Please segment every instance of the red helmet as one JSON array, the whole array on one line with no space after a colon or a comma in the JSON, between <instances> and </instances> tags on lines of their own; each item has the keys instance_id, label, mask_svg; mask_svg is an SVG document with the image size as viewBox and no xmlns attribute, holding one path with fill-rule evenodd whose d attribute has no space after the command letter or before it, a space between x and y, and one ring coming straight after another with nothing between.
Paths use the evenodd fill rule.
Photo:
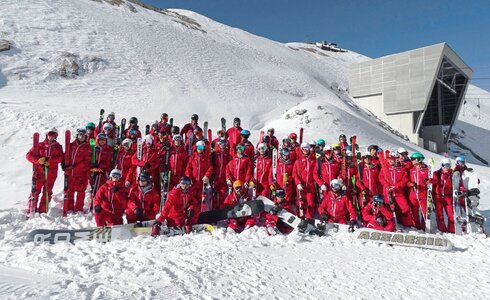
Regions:
<instances>
[{"instance_id":1,"label":"red helmet","mask_svg":"<svg viewBox=\"0 0 490 300\"><path fill-rule=\"evenodd\" d=\"M46 136L54 136L56 139L58 136L58 132L56 128L53 128L51 129L46 132Z\"/></svg>"},{"instance_id":2,"label":"red helmet","mask_svg":"<svg viewBox=\"0 0 490 300\"><path fill-rule=\"evenodd\" d=\"M290 133L289 136L289 138L292 140L296 140L297 138L297 134L293 132L294 133Z\"/></svg>"}]
</instances>

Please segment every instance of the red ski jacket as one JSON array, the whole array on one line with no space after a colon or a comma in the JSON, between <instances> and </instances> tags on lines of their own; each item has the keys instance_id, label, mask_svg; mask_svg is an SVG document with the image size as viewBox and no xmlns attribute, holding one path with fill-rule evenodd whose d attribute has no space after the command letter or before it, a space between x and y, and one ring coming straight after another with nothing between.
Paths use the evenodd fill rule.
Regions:
<instances>
[{"instance_id":1,"label":"red ski jacket","mask_svg":"<svg viewBox=\"0 0 490 300\"><path fill-rule=\"evenodd\" d=\"M134 211L137 207L143 210L144 215L147 219L151 220L155 219L156 214L159 212L160 206L160 200L161 200L160 196L153 186L144 190L139 186L135 188L131 189L128 205L128 209L129 208Z\"/></svg>"},{"instance_id":2,"label":"red ski jacket","mask_svg":"<svg viewBox=\"0 0 490 300\"><path fill-rule=\"evenodd\" d=\"M316 160L313 156L309 155L306 158L304 154L300 154L302 155L295 161L293 172L293 177L296 184L301 184L305 190L309 190L314 189L314 183L315 183L313 174L315 169Z\"/></svg>"},{"instance_id":3,"label":"red ski jacket","mask_svg":"<svg viewBox=\"0 0 490 300\"><path fill-rule=\"evenodd\" d=\"M77 139L70 144L70 158L68 162L65 162L66 167L73 167L64 172L71 176L85 176L89 174L90 167L91 163L91 150L90 146L88 142L84 142L80 143Z\"/></svg>"},{"instance_id":4,"label":"red ski jacket","mask_svg":"<svg viewBox=\"0 0 490 300\"><path fill-rule=\"evenodd\" d=\"M213 160L214 166L213 164L214 174L214 181L220 183L224 183L226 180L226 167L230 160L230 156L228 151L216 151L216 149L214 153L213 151Z\"/></svg>"},{"instance_id":5,"label":"red ski jacket","mask_svg":"<svg viewBox=\"0 0 490 300\"><path fill-rule=\"evenodd\" d=\"M352 201L346 196L348 195L336 194L330 191L325 194L324 198L318 209L318 211L321 215L325 213L327 215L329 222L344 224L348 223L349 220L356 220L356 213L355 209L352 205Z\"/></svg>"},{"instance_id":6,"label":"red ski jacket","mask_svg":"<svg viewBox=\"0 0 490 300\"><path fill-rule=\"evenodd\" d=\"M185 192L179 187L177 186L170 191L168 195L167 200L164 206L160 215L157 220L160 222L167 220L167 226L169 227L184 226L186 219L188 209L194 210L191 199L190 198L190 194Z\"/></svg>"},{"instance_id":7,"label":"red ski jacket","mask_svg":"<svg viewBox=\"0 0 490 300\"><path fill-rule=\"evenodd\" d=\"M116 215L123 215L125 208L126 210L128 199L128 194L122 182L123 181L116 182L112 181L108 181L100 187L95 196L93 205L95 206L100 205L105 212Z\"/></svg>"},{"instance_id":8,"label":"red ski jacket","mask_svg":"<svg viewBox=\"0 0 490 300\"><path fill-rule=\"evenodd\" d=\"M442 170L442 168L434 172L432 177L434 180L433 190L435 195L439 198L442 197L452 197L453 195L453 189L452 180L453 170L450 169L446 172Z\"/></svg>"},{"instance_id":9,"label":"red ski jacket","mask_svg":"<svg viewBox=\"0 0 490 300\"><path fill-rule=\"evenodd\" d=\"M336 179L339 177L340 171L340 166L338 162L332 157L332 159L328 160L324 157L322 160L320 168L321 172L321 176L322 177L318 176L318 163L315 164L315 169L313 175L317 184L320 186L324 184L328 187L326 188L329 189L331 180Z\"/></svg>"},{"instance_id":10,"label":"red ski jacket","mask_svg":"<svg viewBox=\"0 0 490 300\"><path fill-rule=\"evenodd\" d=\"M394 187L393 194L403 194L408 182L408 176L406 170L403 166L386 166L389 178L385 178L383 170L381 170L380 174L379 179L385 190L387 191L389 187Z\"/></svg>"},{"instance_id":11,"label":"red ski jacket","mask_svg":"<svg viewBox=\"0 0 490 300\"><path fill-rule=\"evenodd\" d=\"M63 150L61 145L56 141L51 144L47 140L43 140L45 141L39 143L37 153L35 153L33 148L30 149L26 155L26 159L30 162L36 165L36 170L37 174L44 174L44 165L38 165L38 159L42 157L48 158L49 163L48 174L48 178L54 176L56 177L58 169L58 164L62 162L64 158Z\"/></svg>"},{"instance_id":12,"label":"red ski jacket","mask_svg":"<svg viewBox=\"0 0 490 300\"><path fill-rule=\"evenodd\" d=\"M244 183L249 182L253 177L253 164L249 158L244 156L245 157L239 158L237 157L233 159L227 164L226 173L226 178L231 180L232 182L236 180L240 180Z\"/></svg>"},{"instance_id":13,"label":"red ski jacket","mask_svg":"<svg viewBox=\"0 0 490 300\"><path fill-rule=\"evenodd\" d=\"M364 222L364 226L368 228L372 228L378 230L390 231L394 231L396 227L394 219L393 213L385 204L377 208L370 203L364 207L362 211L362 215ZM381 218L384 222L384 224L378 224L376 221L377 218Z\"/></svg>"},{"instance_id":14,"label":"red ski jacket","mask_svg":"<svg viewBox=\"0 0 490 300\"><path fill-rule=\"evenodd\" d=\"M213 166L211 165L211 161L208 155L207 156L204 152L200 154L195 151L191 157L190 156L186 168L185 175L191 178L192 182L195 184L202 181L203 177L207 176L210 180L213 172Z\"/></svg>"},{"instance_id":15,"label":"red ski jacket","mask_svg":"<svg viewBox=\"0 0 490 300\"><path fill-rule=\"evenodd\" d=\"M370 196L377 194L383 194L382 186L379 180L380 170L376 165L370 164L372 165L367 165L363 163L361 166L362 178L359 176L356 184L360 191L367 190Z\"/></svg>"}]
</instances>

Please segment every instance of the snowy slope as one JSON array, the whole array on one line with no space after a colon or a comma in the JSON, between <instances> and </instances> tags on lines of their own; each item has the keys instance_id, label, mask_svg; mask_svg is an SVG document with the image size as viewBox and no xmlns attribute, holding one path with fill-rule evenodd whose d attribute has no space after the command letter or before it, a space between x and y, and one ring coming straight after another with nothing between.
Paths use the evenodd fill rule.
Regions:
<instances>
[{"instance_id":1,"label":"snowy slope","mask_svg":"<svg viewBox=\"0 0 490 300\"><path fill-rule=\"evenodd\" d=\"M333 87L346 88L348 63L368 59L354 52L338 53L322 51L311 45L299 43L282 44L224 25L192 12L181 10L154 12L133 4L112 5L105 1L75 0L3 0L0 17L0 38L12 41L12 50L0 53L0 156L4 158L0 170L0 292L0 298L207 298L264 298L273 295L279 298L419 298L423 295L435 298L484 298L490 291L487 268L481 267L490 253L489 241L480 237L451 237L458 249L450 253L361 244L344 235L319 238L288 236L267 237L261 228L236 236L217 232L213 235L201 234L182 237L151 239L146 237L104 245L92 243L35 247L24 242L25 235L34 228L85 227L95 224L90 216L75 216L60 220L54 208L49 216L25 222L23 213L29 189L31 167L24 158L33 131L43 132L54 126L61 130L74 129L96 119L100 108L116 112L116 118L138 116L142 125L153 121L166 111L181 125L194 113L209 121L212 129L217 128L220 117L241 116L243 126L253 130L253 140L257 140L258 130L274 126L279 137L305 126L305 140L324 138L331 144L342 131L348 135L357 134L361 148L376 142L385 149L403 146L411 150L420 149L387 132L363 111L355 107L348 95ZM474 166L481 177L483 195L489 194L490 169L480 166ZM61 180L57 181L53 205L58 208L61 200ZM490 200L484 195L481 206L489 218ZM481 131L489 126L460 119ZM473 128L465 129L459 122L457 127L472 133ZM482 118L489 110L482 106Z\"/></svg>"}]
</instances>

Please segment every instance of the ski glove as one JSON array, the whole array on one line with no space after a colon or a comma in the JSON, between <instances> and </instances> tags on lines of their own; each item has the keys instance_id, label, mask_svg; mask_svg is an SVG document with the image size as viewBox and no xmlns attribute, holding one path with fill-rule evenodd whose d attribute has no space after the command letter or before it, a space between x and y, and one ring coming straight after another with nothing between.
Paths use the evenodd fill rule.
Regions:
<instances>
[{"instance_id":1,"label":"ski glove","mask_svg":"<svg viewBox=\"0 0 490 300\"><path fill-rule=\"evenodd\" d=\"M273 193L276 189L276 185L275 184L271 184L270 187L270 189Z\"/></svg>"},{"instance_id":2,"label":"ski glove","mask_svg":"<svg viewBox=\"0 0 490 300\"><path fill-rule=\"evenodd\" d=\"M227 179L227 181L226 181L228 186L232 186L232 180L231 179Z\"/></svg>"},{"instance_id":3,"label":"ski glove","mask_svg":"<svg viewBox=\"0 0 490 300\"><path fill-rule=\"evenodd\" d=\"M46 157L40 157L37 162L39 163L37 164L44 165L45 165L46 161Z\"/></svg>"},{"instance_id":4,"label":"ski glove","mask_svg":"<svg viewBox=\"0 0 490 300\"><path fill-rule=\"evenodd\" d=\"M303 187L300 183L299 185L298 183L297 188L299 191L303 191Z\"/></svg>"},{"instance_id":5,"label":"ski glove","mask_svg":"<svg viewBox=\"0 0 490 300\"><path fill-rule=\"evenodd\" d=\"M251 188L255 188L255 183L252 181L249 182L249 187Z\"/></svg>"},{"instance_id":6,"label":"ski glove","mask_svg":"<svg viewBox=\"0 0 490 300\"><path fill-rule=\"evenodd\" d=\"M320 187L321 191L326 191L327 190L327 186L325 184L321 185L321 189Z\"/></svg>"},{"instance_id":7,"label":"ski glove","mask_svg":"<svg viewBox=\"0 0 490 300\"><path fill-rule=\"evenodd\" d=\"M125 182L125 187L128 188L131 186L131 183L128 181Z\"/></svg>"},{"instance_id":8,"label":"ski glove","mask_svg":"<svg viewBox=\"0 0 490 300\"><path fill-rule=\"evenodd\" d=\"M101 205L96 205L94 208L95 213L100 213L102 210Z\"/></svg>"},{"instance_id":9,"label":"ski glove","mask_svg":"<svg viewBox=\"0 0 490 300\"><path fill-rule=\"evenodd\" d=\"M158 221L155 221L155 222L152 227L151 236L153 236L154 237L159 235L160 233L162 223Z\"/></svg>"},{"instance_id":10,"label":"ski glove","mask_svg":"<svg viewBox=\"0 0 490 300\"><path fill-rule=\"evenodd\" d=\"M142 218L143 216L143 210L140 208L136 208L134 211L134 213L135 215L138 220Z\"/></svg>"},{"instance_id":11,"label":"ski glove","mask_svg":"<svg viewBox=\"0 0 490 300\"><path fill-rule=\"evenodd\" d=\"M206 176L204 176L203 179L203 183L205 184L209 184L209 182L210 182L208 177Z\"/></svg>"},{"instance_id":12,"label":"ski glove","mask_svg":"<svg viewBox=\"0 0 490 300\"><path fill-rule=\"evenodd\" d=\"M270 210L269 214L270 213L272 215L276 215L280 212L282 208L278 205L274 205Z\"/></svg>"},{"instance_id":13,"label":"ski glove","mask_svg":"<svg viewBox=\"0 0 490 300\"><path fill-rule=\"evenodd\" d=\"M328 222L328 217L326 213L322 213L321 216L323 221L324 220L327 224Z\"/></svg>"},{"instance_id":14,"label":"ski glove","mask_svg":"<svg viewBox=\"0 0 490 300\"><path fill-rule=\"evenodd\" d=\"M350 220L349 222L349 226L352 227L357 226L357 221L355 220Z\"/></svg>"},{"instance_id":15,"label":"ski glove","mask_svg":"<svg viewBox=\"0 0 490 300\"><path fill-rule=\"evenodd\" d=\"M382 218L378 217L377 219L376 217L376 223L381 226L384 226L384 220Z\"/></svg>"},{"instance_id":16,"label":"ski glove","mask_svg":"<svg viewBox=\"0 0 490 300\"><path fill-rule=\"evenodd\" d=\"M192 218L194 215L195 214L193 209L188 209L186 213L187 218Z\"/></svg>"}]
</instances>

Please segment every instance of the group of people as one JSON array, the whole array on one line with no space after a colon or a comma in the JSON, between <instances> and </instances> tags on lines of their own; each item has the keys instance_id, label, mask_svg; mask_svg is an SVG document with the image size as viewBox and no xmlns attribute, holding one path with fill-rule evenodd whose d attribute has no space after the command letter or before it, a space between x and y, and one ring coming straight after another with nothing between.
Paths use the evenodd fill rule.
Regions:
<instances>
[{"instance_id":1,"label":"group of people","mask_svg":"<svg viewBox=\"0 0 490 300\"><path fill-rule=\"evenodd\" d=\"M262 133L256 146L250 140L250 131L241 127L241 120L236 116L230 128L218 128L214 140L210 133L199 125L199 117L193 113L190 121L181 128L175 126L166 113L161 114L161 120L148 127L145 136L140 130L137 118L131 117L127 129L115 124L115 113L109 113L106 120L100 120L98 127L92 122L77 130L65 153L57 141L58 133L56 129L49 130L44 141L29 150L26 157L34 165L33 188L30 199L35 202L36 212L43 213L47 211L60 164L65 176L63 214L84 211L85 193L90 188L91 206L97 226L121 225L125 214L128 224L157 218L152 232L157 235L163 223L170 227L176 226L189 228L196 223L201 212L237 205L261 195L271 198L278 206L308 220L319 218L323 221L354 225L361 224L366 227L393 232L398 224L424 230L429 193L432 193L439 230L445 232L455 232L451 162L447 159L442 160L439 167L431 173L422 154L417 152L410 154L403 148L390 152L383 152L377 145L370 145L365 152L359 153L355 139L340 135L337 143L328 146L322 138L311 142L300 141L294 132L278 140L273 127ZM273 212L229 220L227 226L230 231L239 231L255 225L266 226L269 233L288 232L288 227L283 225ZM457 157L455 169L462 172L466 167L464 157Z\"/></svg>"}]
</instances>

